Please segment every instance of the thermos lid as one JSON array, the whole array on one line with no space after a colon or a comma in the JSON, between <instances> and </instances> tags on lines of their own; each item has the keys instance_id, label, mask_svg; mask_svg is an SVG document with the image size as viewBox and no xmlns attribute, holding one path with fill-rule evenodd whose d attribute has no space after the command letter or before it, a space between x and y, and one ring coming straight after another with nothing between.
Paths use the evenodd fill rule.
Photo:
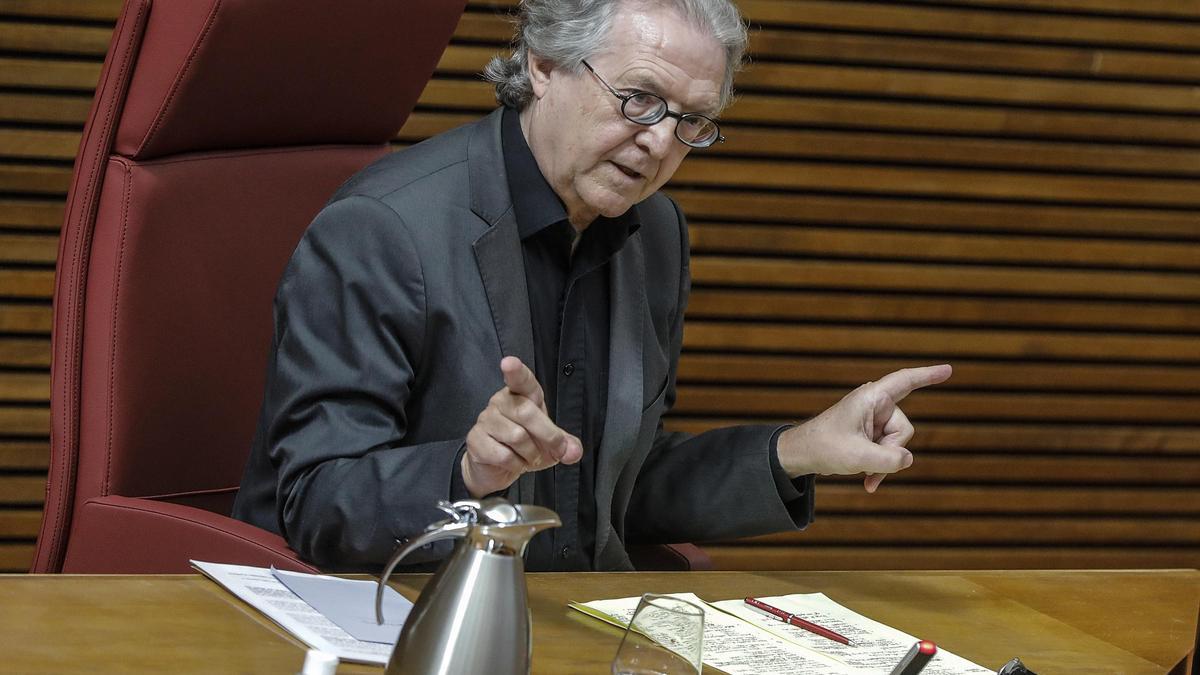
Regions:
<instances>
[{"instance_id":1,"label":"thermos lid","mask_svg":"<svg viewBox=\"0 0 1200 675\"><path fill-rule=\"evenodd\" d=\"M539 524L550 526L556 526L560 524L557 514L548 508L534 505L514 505L500 497L492 497L481 500L465 500L449 504L440 504L439 508L450 514L458 522L464 522L484 527L490 530L498 526L509 526Z\"/></svg>"}]
</instances>

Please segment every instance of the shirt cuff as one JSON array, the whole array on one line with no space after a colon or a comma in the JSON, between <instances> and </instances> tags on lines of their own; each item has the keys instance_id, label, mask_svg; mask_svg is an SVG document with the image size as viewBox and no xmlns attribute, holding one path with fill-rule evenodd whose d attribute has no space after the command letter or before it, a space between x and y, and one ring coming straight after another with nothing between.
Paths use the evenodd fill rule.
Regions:
<instances>
[{"instance_id":1,"label":"shirt cuff","mask_svg":"<svg viewBox=\"0 0 1200 675\"><path fill-rule=\"evenodd\" d=\"M457 453L452 466L452 471L449 494L449 501L454 502L472 498L471 497L462 474L462 459L466 451L465 441Z\"/></svg>"},{"instance_id":2,"label":"shirt cuff","mask_svg":"<svg viewBox=\"0 0 1200 675\"><path fill-rule=\"evenodd\" d=\"M778 456L778 440L782 433L793 427L789 425L778 428L771 437L769 444L769 458L776 489L788 512L797 526L803 528L812 521L814 513L815 476L811 474L792 479L783 468Z\"/></svg>"}]
</instances>

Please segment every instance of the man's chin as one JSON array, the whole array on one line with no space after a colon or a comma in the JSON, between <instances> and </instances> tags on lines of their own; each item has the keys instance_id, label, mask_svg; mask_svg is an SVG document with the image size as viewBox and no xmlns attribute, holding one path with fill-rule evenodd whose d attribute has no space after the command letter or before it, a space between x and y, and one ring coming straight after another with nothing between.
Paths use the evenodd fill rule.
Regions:
<instances>
[{"instance_id":1,"label":"man's chin","mask_svg":"<svg viewBox=\"0 0 1200 675\"><path fill-rule=\"evenodd\" d=\"M605 217L611 218L615 218L620 216L627 212L632 206L640 200L640 195L632 196L614 192L609 192L593 203L598 213Z\"/></svg>"}]
</instances>

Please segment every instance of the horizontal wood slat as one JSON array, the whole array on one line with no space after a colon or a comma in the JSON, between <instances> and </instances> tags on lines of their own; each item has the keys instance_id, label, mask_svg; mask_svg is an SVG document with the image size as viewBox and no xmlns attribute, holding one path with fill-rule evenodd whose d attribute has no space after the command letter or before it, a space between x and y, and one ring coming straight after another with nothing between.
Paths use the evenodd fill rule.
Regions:
<instances>
[{"instance_id":1,"label":"horizontal wood slat","mask_svg":"<svg viewBox=\"0 0 1200 675\"><path fill-rule=\"evenodd\" d=\"M1200 277L1194 274L1153 273L1120 271L1116 272L1028 267L1023 268L946 265L837 262L720 256L697 256L692 265L694 283L792 288L807 287L826 288L836 286L853 289L867 289L967 293L1177 300L1200 299Z\"/></svg>"},{"instance_id":2,"label":"horizontal wood slat","mask_svg":"<svg viewBox=\"0 0 1200 675\"><path fill-rule=\"evenodd\" d=\"M1131 3L1124 0L955 0L955 4L971 7L1014 9L1049 10L1057 13L1070 12L1107 14L1132 18L1141 16L1154 18L1175 17L1200 17L1200 7L1188 0L1142 0L1137 3ZM932 4L942 4L940 0L909 0L913 2L920 2Z\"/></svg>"},{"instance_id":3,"label":"horizontal wood slat","mask_svg":"<svg viewBox=\"0 0 1200 675\"><path fill-rule=\"evenodd\" d=\"M0 541L0 570L9 573L29 571L32 565L34 554L34 547L32 543L12 543Z\"/></svg>"},{"instance_id":4,"label":"horizontal wood slat","mask_svg":"<svg viewBox=\"0 0 1200 675\"><path fill-rule=\"evenodd\" d=\"M33 230L58 232L62 222L64 206L62 200L32 200L24 199L20 200L0 198L0 227Z\"/></svg>"},{"instance_id":5,"label":"horizontal wood slat","mask_svg":"<svg viewBox=\"0 0 1200 675\"><path fill-rule=\"evenodd\" d=\"M894 98L920 97L928 100L1017 105L1060 106L1066 108L1164 112L1178 114L1193 114L1200 109L1200 101L1191 93L1191 86L1078 81L976 73L935 73L900 69L799 64L755 63L738 78L739 86L746 90L792 91L802 94L847 94Z\"/></svg>"},{"instance_id":6,"label":"horizontal wood slat","mask_svg":"<svg viewBox=\"0 0 1200 675\"><path fill-rule=\"evenodd\" d=\"M672 185L719 185L729 187L765 189L788 188L819 191L864 191L878 193L1007 200L1070 202L1179 207L1200 207L1200 188L1194 180L1115 178L1093 176L1037 175L981 170L977 171L860 165L848 167L841 164L812 162L782 162L695 158L681 166L672 180Z\"/></svg>"},{"instance_id":7,"label":"horizontal wood slat","mask_svg":"<svg viewBox=\"0 0 1200 675\"><path fill-rule=\"evenodd\" d=\"M57 257L58 237L52 233L38 234L6 234L0 233L0 263L13 262L48 264L53 264Z\"/></svg>"},{"instance_id":8,"label":"horizontal wood slat","mask_svg":"<svg viewBox=\"0 0 1200 675\"><path fill-rule=\"evenodd\" d=\"M49 334L53 323L53 314L50 305L35 305L0 303L0 333L38 333Z\"/></svg>"},{"instance_id":9,"label":"horizontal wood slat","mask_svg":"<svg viewBox=\"0 0 1200 675\"><path fill-rule=\"evenodd\" d=\"M930 102L881 101L826 97L811 95L799 97L779 95L745 94L722 115L722 119L738 123L777 124L944 134L968 134L1005 137L1093 141L1098 140L1137 143L1179 143L1193 145L1200 143L1200 131L1189 117L1178 115L1145 115L1024 108L979 104L965 105ZM479 93L470 92L470 102L483 101L486 88L481 84Z\"/></svg>"},{"instance_id":10,"label":"horizontal wood slat","mask_svg":"<svg viewBox=\"0 0 1200 675\"><path fill-rule=\"evenodd\" d=\"M704 151L703 156L741 155L807 159L858 160L893 163L1017 168L1041 171L1070 171L1094 174L1103 172L1195 175L1200 168L1200 160L1191 148L1167 148L1145 145L999 139L907 134L895 131L883 132L848 130L797 130L753 127L728 123L721 128L728 141Z\"/></svg>"},{"instance_id":11,"label":"horizontal wood slat","mask_svg":"<svg viewBox=\"0 0 1200 675\"><path fill-rule=\"evenodd\" d=\"M821 514L872 514L880 511L893 514L945 514L980 513L1001 515L1008 514L1057 514L1062 513L1123 516L1138 515L1200 515L1200 503L1190 488L1167 488L1160 486L1149 488L1038 486L963 486L896 483L891 482L874 494L869 494L859 485L821 483Z\"/></svg>"},{"instance_id":12,"label":"horizontal wood slat","mask_svg":"<svg viewBox=\"0 0 1200 675\"><path fill-rule=\"evenodd\" d=\"M100 73L101 63L93 61L47 60L19 57L0 57L0 86L6 86L69 90L84 92L94 90Z\"/></svg>"},{"instance_id":13,"label":"horizontal wood slat","mask_svg":"<svg viewBox=\"0 0 1200 675\"><path fill-rule=\"evenodd\" d=\"M930 515L896 517L827 515L803 531L752 538L747 542L786 545L843 544L882 545L946 544L1097 545L1118 543L1187 545L1200 547L1200 529L1193 518L1155 517L1152 521L1144 518L1096 517L1045 517L995 516L983 514L934 516Z\"/></svg>"},{"instance_id":14,"label":"horizontal wood slat","mask_svg":"<svg viewBox=\"0 0 1200 675\"><path fill-rule=\"evenodd\" d=\"M0 91L0 122L36 123L62 125L78 125L81 129L90 108L91 98L90 94L52 93L38 93L6 92Z\"/></svg>"},{"instance_id":15,"label":"horizontal wood slat","mask_svg":"<svg viewBox=\"0 0 1200 675\"><path fill-rule=\"evenodd\" d=\"M0 341L0 367L49 367L50 363L51 346L49 337L43 338L6 337Z\"/></svg>"},{"instance_id":16,"label":"horizontal wood slat","mask_svg":"<svg viewBox=\"0 0 1200 675\"><path fill-rule=\"evenodd\" d=\"M67 166L53 166L22 164L0 164L0 191L7 192L65 196L70 185L71 168Z\"/></svg>"},{"instance_id":17,"label":"horizontal wood slat","mask_svg":"<svg viewBox=\"0 0 1200 675\"><path fill-rule=\"evenodd\" d=\"M17 474L13 475L0 475L0 504L7 505L39 505L43 503L45 492L45 477L40 475L28 475Z\"/></svg>"},{"instance_id":18,"label":"horizontal wood slat","mask_svg":"<svg viewBox=\"0 0 1200 675\"><path fill-rule=\"evenodd\" d=\"M984 391L988 390L1134 392L1170 392L1180 394L1200 394L1200 367L1055 363L1029 363L1017 368L1006 362L959 361L954 363L954 375L940 390L957 390ZM679 360L678 379L680 383L714 383L756 385L820 385L852 388L890 372L915 365L913 361L890 358L873 359L827 357L688 353Z\"/></svg>"},{"instance_id":19,"label":"horizontal wood slat","mask_svg":"<svg viewBox=\"0 0 1200 675\"><path fill-rule=\"evenodd\" d=\"M1112 457L1065 456L1059 457L996 455L936 455L919 453L913 466L894 478L899 482L912 481L979 483L1001 483L1024 482L1034 484L1092 484L1125 486L1140 485L1188 486L1200 481L1200 458L1194 456L1145 458Z\"/></svg>"},{"instance_id":20,"label":"horizontal wood slat","mask_svg":"<svg viewBox=\"0 0 1200 675\"><path fill-rule=\"evenodd\" d=\"M999 44L924 37L860 34L827 33L814 30L766 30L751 32L752 52L772 59L836 61L887 66L916 66L954 71L966 70L1048 74L1086 78L1123 78L1192 81L1200 79L1200 59L1193 54L1157 53L1106 47L1101 48L1048 45Z\"/></svg>"},{"instance_id":21,"label":"horizontal wood slat","mask_svg":"<svg viewBox=\"0 0 1200 675\"><path fill-rule=\"evenodd\" d=\"M1195 365L1198 361L1197 338L1144 335L1115 335L1024 330L1006 332L949 328L928 329L891 327L794 326L770 324L740 324L693 321L685 332L684 345L688 349L859 354L877 355L899 353L914 357L951 359L964 357L985 358L1061 359L1065 361L1110 360L1173 362Z\"/></svg>"},{"instance_id":22,"label":"horizontal wood slat","mask_svg":"<svg viewBox=\"0 0 1200 675\"><path fill-rule=\"evenodd\" d=\"M50 412L48 407L38 406L18 406L4 403L0 403L0 429L4 430L6 434L48 436L50 429Z\"/></svg>"},{"instance_id":23,"label":"horizontal wood slat","mask_svg":"<svg viewBox=\"0 0 1200 675\"><path fill-rule=\"evenodd\" d=\"M0 129L0 154L6 157L64 160L69 161L74 159L80 138L80 133L72 131L49 131L22 129Z\"/></svg>"},{"instance_id":24,"label":"horizontal wood slat","mask_svg":"<svg viewBox=\"0 0 1200 675\"><path fill-rule=\"evenodd\" d=\"M1200 243L1139 241L1058 237L959 235L943 233L837 229L813 226L793 227L750 225L733 223L692 223L689 229L693 254L725 252L778 255L855 257L862 258L898 258L953 262L1014 263L1026 265L1115 267L1140 269L1157 268L1200 270Z\"/></svg>"},{"instance_id":25,"label":"horizontal wood slat","mask_svg":"<svg viewBox=\"0 0 1200 675\"><path fill-rule=\"evenodd\" d=\"M64 25L49 23L0 23L0 50L18 52L22 51L90 56L102 59L108 47L112 29L107 27ZM8 10L7 4L3 9Z\"/></svg>"},{"instance_id":26,"label":"horizontal wood slat","mask_svg":"<svg viewBox=\"0 0 1200 675\"><path fill-rule=\"evenodd\" d=\"M1023 455L1067 453L1076 455L1091 454L1126 455L1137 458L1168 455L1185 456L1200 455L1200 426L1111 425L1046 423L1036 424L1025 423L955 422L917 420L919 428L912 449L919 451L971 453L1019 453ZM726 416L669 418L665 425L668 430L695 433L747 421ZM757 417L748 421L768 423L786 423L797 418L791 416L773 418ZM1049 479L1061 478L1056 476L1045 476Z\"/></svg>"},{"instance_id":27,"label":"horizontal wood slat","mask_svg":"<svg viewBox=\"0 0 1200 675\"><path fill-rule=\"evenodd\" d=\"M18 16L45 17L107 21L114 21L119 14L122 4L121 0L5 0L4 12Z\"/></svg>"},{"instance_id":28,"label":"horizontal wood slat","mask_svg":"<svg viewBox=\"0 0 1200 675\"><path fill-rule=\"evenodd\" d=\"M40 298L50 298L53 292L54 278L54 270L6 269L0 268L0 292L5 297Z\"/></svg>"},{"instance_id":29,"label":"horizontal wood slat","mask_svg":"<svg viewBox=\"0 0 1200 675\"><path fill-rule=\"evenodd\" d=\"M813 0L802 2L776 2L772 0L749 0L738 4L753 23L795 27L816 27L880 32L886 34L909 34L951 36L1032 43L1041 40L1058 43L1100 44L1145 47L1192 49L1200 42L1200 26L1191 23L1110 17L1076 16L1009 11L980 11L976 9L950 6L916 6L869 1Z\"/></svg>"},{"instance_id":30,"label":"horizontal wood slat","mask_svg":"<svg viewBox=\"0 0 1200 675\"><path fill-rule=\"evenodd\" d=\"M36 538L40 527L42 516L42 509L19 508L21 509L0 509L0 531L11 537Z\"/></svg>"},{"instance_id":31,"label":"horizontal wood slat","mask_svg":"<svg viewBox=\"0 0 1200 675\"><path fill-rule=\"evenodd\" d=\"M0 371L0 402L43 402L48 400L50 394L49 379L45 373L7 372Z\"/></svg>"},{"instance_id":32,"label":"horizontal wood slat","mask_svg":"<svg viewBox=\"0 0 1200 675\"><path fill-rule=\"evenodd\" d=\"M0 439L0 470L44 470L48 467L49 451L49 444L47 440L31 441L5 440Z\"/></svg>"},{"instance_id":33,"label":"horizontal wood slat","mask_svg":"<svg viewBox=\"0 0 1200 675\"><path fill-rule=\"evenodd\" d=\"M1015 569L1096 568L1119 569L1146 568L1189 568L1194 565L1200 549L1182 546L1046 546L1042 547L1002 546L824 546L737 546L708 544L703 547L717 569L772 570L820 570L955 569Z\"/></svg>"},{"instance_id":34,"label":"horizontal wood slat","mask_svg":"<svg viewBox=\"0 0 1200 675\"><path fill-rule=\"evenodd\" d=\"M479 115L468 113L436 113L423 111L418 109L410 115L397 135L397 140L418 141L462 125L471 123L479 119Z\"/></svg>"},{"instance_id":35,"label":"horizontal wood slat","mask_svg":"<svg viewBox=\"0 0 1200 675\"><path fill-rule=\"evenodd\" d=\"M994 233L998 232L1054 234L1068 236L1109 235L1155 237L1193 241L1200 240L1196 214L1188 211L999 203L982 204L932 199L903 199L870 195L785 194L741 191L703 190L673 187L668 191L691 218L730 219L822 224L835 224L960 232Z\"/></svg>"},{"instance_id":36,"label":"horizontal wood slat","mask_svg":"<svg viewBox=\"0 0 1200 675\"><path fill-rule=\"evenodd\" d=\"M1200 407L1200 396L1122 394L1118 396L1090 395L1070 393L1016 393L954 392L938 389L914 394L903 403L908 416L922 417L984 419L992 420L1093 421L1108 423L1125 423L1132 422L1184 424L1194 422ZM721 414L733 407L750 415L764 416L795 415L802 418L814 415L836 403L846 393L844 389L809 389L805 388L683 385L677 388L679 399L673 410L681 414Z\"/></svg>"},{"instance_id":37,"label":"horizontal wood slat","mask_svg":"<svg viewBox=\"0 0 1200 675\"><path fill-rule=\"evenodd\" d=\"M1191 301L1171 302L1021 299L904 294L876 294L832 291L734 290L699 287L692 292L688 309L690 317L701 318L747 319L920 324L933 323L958 326L1027 327L1096 329L1194 333L1199 325L1200 306Z\"/></svg>"}]
</instances>

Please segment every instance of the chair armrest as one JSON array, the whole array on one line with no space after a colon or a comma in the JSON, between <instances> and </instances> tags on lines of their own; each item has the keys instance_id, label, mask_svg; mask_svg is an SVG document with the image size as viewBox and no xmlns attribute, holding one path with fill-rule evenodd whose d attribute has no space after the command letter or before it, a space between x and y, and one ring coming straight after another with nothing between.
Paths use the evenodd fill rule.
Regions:
<instances>
[{"instance_id":1,"label":"chair armrest","mask_svg":"<svg viewBox=\"0 0 1200 675\"><path fill-rule=\"evenodd\" d=\"M317 568L300 560L280 536L222 515L183 505L146 499L115 496L92 498L85 502L74 522L63 567L63 573L164 574L192 573L189 559L264 567L272 565L280 569L305 572L320 572Z\"/></svg>"},{"instance_id":2,"label":"chair armrest","mask_svg":"<svg viewBox=\"0 0 1200 675\"><path fill-rule=\"evenodd\" d=\"M691 543L681 543L677 544L651 545L631 545L626 549L635 568L640 571L711 571L713 567L712 561L702 549Z\"/></svg>"}]
</instances>

